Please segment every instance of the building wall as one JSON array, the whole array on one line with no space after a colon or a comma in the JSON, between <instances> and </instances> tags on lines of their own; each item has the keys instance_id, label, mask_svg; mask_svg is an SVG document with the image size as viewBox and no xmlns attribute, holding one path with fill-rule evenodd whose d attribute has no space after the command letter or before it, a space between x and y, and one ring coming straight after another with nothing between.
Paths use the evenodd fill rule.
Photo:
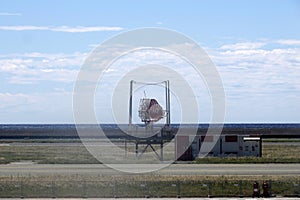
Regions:
<instances>
[{"instance_id":1,"label":"building wall","mask_svg":"<svg viewBox=\"0 0 300 200\"><path fill-rule=\"evenodd\" d=\"M227 157L231 156L233 157L246 156L250 156L261 157L261 138L255 137L251 137L243 135L221 135L220 137L214 136L197 136L181 135L175 137L175 150L176 160L187 160L190 158L194 159L198 157L210 156ZM185 152L182 157L185 159L177 159Z\"/></svg>"}]
</instances>

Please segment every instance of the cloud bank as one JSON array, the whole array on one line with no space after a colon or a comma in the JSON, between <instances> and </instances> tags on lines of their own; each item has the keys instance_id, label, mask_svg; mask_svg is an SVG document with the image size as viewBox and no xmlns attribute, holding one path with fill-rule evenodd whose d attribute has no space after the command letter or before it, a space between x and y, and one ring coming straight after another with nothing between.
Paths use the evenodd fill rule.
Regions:
<instances>
[{"instance_id":1,"label":"cloud bank","mask_svg":"<svg viewBox=\"0 0 300 200\"><path fill-rule=\"evenodd\" d=\"M216 48L206 48L209 55L217 67L223 81L227 100L227 122L299 122L300 112L293 112L300 109L300 47L297 40L287 40L267 41L263 42L251 41L231 43L223 44ZM1 103L1 110L7 110L6 115L17 109L21 112L33 109L29 106L35 106L36 112L44 112L56 102L63 105L59 107L61 111L68 114L62 121L68 121L71 112L72 96L72 87L65 88L65 84L72 85L75 81L81 65L88 54L84 53L58 54L51 54L36 52L19 54L0 55L0 77L2 81L8 87L26 87L25 85L32 84L39 85L43 83L48 87L40 96L38 92L33 93L29 91L10 92L0 91ZM111 68L107 69L107 75L106 90L111 90L112 85L109 81L113 82L117 75L127 72L126 66L131 64L137 59L146 60L150 58L152 63L163 59L167 65L178 65L178 69L184 73L189 82L197 87L199 85L191 72L187 70L182 60L177 61L167 55L163 55L159 53L150 54L146 51L137 53L135 58L129 57L125 58L119 65L123 67L121 71L120 68ZM203 92L199 91L197 94L201 102L205 98ZM207 106L206 101L203 105Z\"/></svg>"},{"instance_id":2,"label":"cloud bank","mask_svg":"<svg viewBox=\"0 0 300 200\"><path fill-rule=\"evenodd\" d=\"M6 74L8 75L6 79L9 84L35 84L41 81L62 82L74 82L77 75L77 73L87 54L83 53L63 54L48 54L44 53L32 52L33 53L20 54L0 55L0 72L2 75Z\"/></svg>"},{"instance_id":3,"label":"cloud bank","mask_svg":"<svg viewBox=\"0 0 300 200\"><path fill-rule=\"evenodd\" d=\"M58 32L77 33L93 32L108 31L119 31L124 29L122 27L108 26L77 26L73 27L67 26L39 26L25 25L21 25L19 26L0 26L0 30L11 31L51 31Z\"/></svg>"}]
</instances>

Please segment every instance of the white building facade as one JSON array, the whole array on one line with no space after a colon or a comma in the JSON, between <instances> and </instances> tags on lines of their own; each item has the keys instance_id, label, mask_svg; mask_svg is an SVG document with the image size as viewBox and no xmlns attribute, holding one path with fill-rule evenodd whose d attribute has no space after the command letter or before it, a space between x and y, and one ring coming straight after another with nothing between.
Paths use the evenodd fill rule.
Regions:
<instances>
[{"instance_id":1,"label":"white building facade","mask_svg":"<svg viewBox=\"0 0 300 200\"><path fill-rule=\"evenodd\" d=\"M176 160L192 160L198 157L210 156L219 157L239 157L246 156L261 157L262 149L261 138L257 137L241 135L225 135L217 136L213 135L207 136L200 136L180 135L176 135L175 140L175 152ZM207 146L212 147L214 148L207 148Z\"/></svg>"}]
</instances>

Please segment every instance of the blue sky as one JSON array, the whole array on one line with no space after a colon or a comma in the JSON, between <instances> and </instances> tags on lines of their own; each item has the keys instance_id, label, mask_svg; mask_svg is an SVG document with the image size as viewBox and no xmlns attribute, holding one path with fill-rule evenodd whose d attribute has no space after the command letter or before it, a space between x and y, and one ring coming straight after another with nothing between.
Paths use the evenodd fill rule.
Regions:
<instances>
[{"instance_id":1,"label":"blue sky","mask_svg":"<svg viewBox=\"0 0 300 200\"><path fill-rule=\"evenodd\" d=\"M0 1L0 123L73 123L72 104L72 92L77 74L84 60L95 46L119 33L133 29L147 27L156 27L172 29L181 32L199 43L207 52L217 67L223 81L226 97L226 115L225 122L300 122L300 5L299 1L254 0L250 1L123 1L107 1L106 3L99 1ZM202 122L209 122L209 118L204 118ZM107 117L108 123L112 120Z\"/></svg>"}]
</instances>

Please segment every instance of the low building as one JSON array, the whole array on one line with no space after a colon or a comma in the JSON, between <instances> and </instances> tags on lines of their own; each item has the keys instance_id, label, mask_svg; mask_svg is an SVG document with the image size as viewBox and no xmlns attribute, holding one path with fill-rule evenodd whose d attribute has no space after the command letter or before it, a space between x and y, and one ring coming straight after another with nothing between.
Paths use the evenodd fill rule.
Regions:
<instances>
[{"instance_id":1,"label":"low building","mask_svg":"<svg viewBox=\"0 0 300 200\"><path fill-rule=\"evenodd\" d=\"M260 137L247 136L243 135L225 135L217 136L213 135L205 136L178 135L177 135L176 134L175 141L175 152L176 160L192 160L198 157L212 156L219 157L237 157L248 156L261 157L261 150L262 146Z\"/></svg>"}]
</instances>

